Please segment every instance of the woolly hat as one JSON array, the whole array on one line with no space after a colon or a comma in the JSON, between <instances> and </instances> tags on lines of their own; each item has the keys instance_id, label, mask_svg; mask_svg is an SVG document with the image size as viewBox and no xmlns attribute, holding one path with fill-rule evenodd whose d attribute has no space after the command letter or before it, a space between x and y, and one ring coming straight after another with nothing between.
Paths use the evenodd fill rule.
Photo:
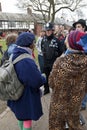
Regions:
<instances>
[{"instance_id":1,"label":"woolly hat","mask_svg":"<svg viewBox=\"0 0 87 130\"><path fill-rule=\"evenodd\" d=\"M82 46L83 45L78 44L78 43L82 37L86 34L85 32L77 31L73 31L69 33L71 34L68 35L68 43L70 47L71 48L75 50L78 50L83 51L84 50Z\"/></svg>"},{"instance_id":2,"label":"woolly hat","mask_svg":"<svg viewBox=\"0 0 87 130\"><path fill-rule=\"evenodd\" d=\"M87 34L85 34L85 35L81 37L81 39L76 43L81 46L82 46L83 49L86 54L87 52Z\"/></svg>"},{"instance_id":3,"label":"woolly hat","mask_svg":"<svg viewBox=\"0 0 87 130\"><path fill-rule=\"evenodd\" d=\"M35 40L35 38L34 34L28 32L24 32L20 34L17 39L16 42L17 45L23 47L29 47L32 43L33 45L33 41Z\"/></svg>"}]
</instances>

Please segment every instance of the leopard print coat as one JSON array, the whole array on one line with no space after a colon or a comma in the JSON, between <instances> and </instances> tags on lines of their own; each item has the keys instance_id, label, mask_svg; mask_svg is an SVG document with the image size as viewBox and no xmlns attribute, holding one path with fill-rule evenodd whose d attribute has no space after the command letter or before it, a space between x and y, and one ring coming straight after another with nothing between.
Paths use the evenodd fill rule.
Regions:
<instances>
[{"instance_id":1,"label":"leopard print coat","mask_svg":"<svg viewBox=\"0 0 87 130\"><path fill-rule=\"evenodd\" d=\"M67 122L69 126L69 130L83 130L82 127L79 122L79 115L81 104L81 102L84 96L86 91L87 77L87 55L83 54L69 54L63 57L57 58L57 59L54 63L52 70L49 77L49 84L50 86L53 90L51 98L50 108L49 117L49 130L65 130L65 123Z\"/></svg>"}]
</instances>

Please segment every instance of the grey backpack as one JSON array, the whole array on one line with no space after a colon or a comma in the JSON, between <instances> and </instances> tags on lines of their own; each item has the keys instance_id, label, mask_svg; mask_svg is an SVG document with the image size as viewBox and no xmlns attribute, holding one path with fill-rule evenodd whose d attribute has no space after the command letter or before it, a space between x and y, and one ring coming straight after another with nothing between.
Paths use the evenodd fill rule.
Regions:
<instances>
[{"instance_id":1,"label":"grey backpack","mask_svg":"<svg viewBox=\"0 0 87 130\"><path fill-rule=\"evenodd\" d=\"M22 95L24 89L24 85L20 82L18 78L14 68L14 64L15 64L21 60L25 58L32 58L29 54L25 53L23 54L22 54L13 61L11 59L6 61L0 68L0 100L5 100L3 101L10 100L18 100Z\"/></svg>"}]
</instances>

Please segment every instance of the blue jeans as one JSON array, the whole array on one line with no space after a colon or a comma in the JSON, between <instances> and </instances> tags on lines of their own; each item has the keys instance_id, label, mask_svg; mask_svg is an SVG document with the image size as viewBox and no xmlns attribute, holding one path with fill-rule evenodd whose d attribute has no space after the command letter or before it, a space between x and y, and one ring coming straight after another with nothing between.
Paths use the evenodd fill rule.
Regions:
<instances>
[{"instance_id":1,"label":"blue jeans","mask_svg":"<svg viewBox=\"0 0 87 130\"><path fill-rule=\"evenodd\" d=\"M38 60L40 68L41 73L45 72L44 71L44 60L42 55L38 55Z\"/></svg>"},{"instance_id":2,"label":"blue jeans","mask_svg":"<svg viewBox=\"0 0 87 130\"><path fill-rule=\"evenodd\" d=\"M86 93L82 101L82 103L81 107L86 108L87 98L87 93Z\"/></svg>"}]
</instances>

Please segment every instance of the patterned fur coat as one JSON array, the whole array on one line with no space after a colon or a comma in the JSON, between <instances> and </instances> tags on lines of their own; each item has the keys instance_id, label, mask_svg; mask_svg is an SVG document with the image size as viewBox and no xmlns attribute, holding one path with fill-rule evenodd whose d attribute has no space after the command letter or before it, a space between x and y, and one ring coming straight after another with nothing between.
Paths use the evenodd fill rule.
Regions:
<instances>
[{"instance_id":1,"label":"patterned fur coat","mask_svg":"<svg viewBox=\"0 0 87 130\"><path fill-rule=\"evenodd\" d=\"M79 54L77 53L75 54L71 54L58 58L57 59L54 63L53 68L50 74L49 79L49 84L50 86L53 90L51 98L50 108L49 119L49 130L65 130L65 123L67 122L69 126L69 130L83 130L82 127L79 122L79 114L80 110L81 102L85 94L87 85L87 55L83 54Z\"/></svg>"}]
</instances>

